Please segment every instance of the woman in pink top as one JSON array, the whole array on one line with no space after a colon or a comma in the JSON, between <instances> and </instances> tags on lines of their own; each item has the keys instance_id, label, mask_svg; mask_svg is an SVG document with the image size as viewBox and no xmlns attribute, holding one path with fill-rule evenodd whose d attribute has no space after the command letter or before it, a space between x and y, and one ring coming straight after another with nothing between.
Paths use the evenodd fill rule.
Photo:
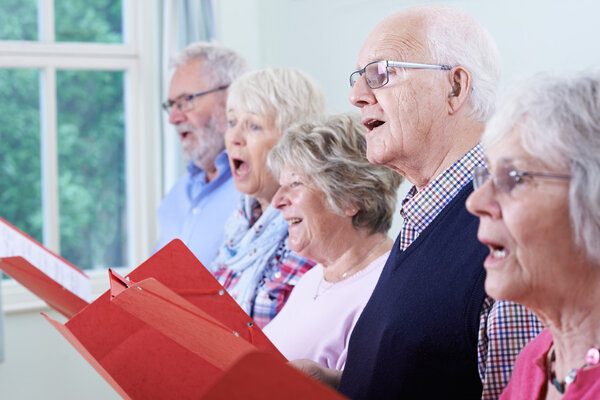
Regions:
<instances>
[{"instance_id":1,"label":"woman in pink top","mask_svg":"<svg viewBox=\"0 0 600 400\"><path fill-rule=\"evenodd\" d=\"M517 359L510 382L500 399L600 399L600 160L600 71L571 76L539 76L520 86L506 101L487 126L482 141L487 157L487 167L475 171L474 182L475 190L467 201L467 209L480 217L478 239L490 248L490 253L484 263L487 274L485 285L487 293L497 299L519 302L533 311L548 328L522 350Z\"/></svg>"},{"instance_id":2,"label":"woman in pink top","mask_svg":"<svg viewBox=\"0 0 600 400\"><path fill-rule=\"evenodd\" d=\"M284 132L279 142L271 151L268 161L281 186L273 198L272 205L280 210L288 224L288 245L295 253L320 263L302 277L292 292L288 301L278 315L265 327L264 332L288 359L309 359L329 368L342 369L345 363L347 346L351 331L375 286L393 243L387 234L391 224L396 202L396 192L401 179L398 174L386 168L371 164L366 158L365 130L358 118L347 115L337 115L326 120L298 125Z\"/></svg>"}]
</instances>

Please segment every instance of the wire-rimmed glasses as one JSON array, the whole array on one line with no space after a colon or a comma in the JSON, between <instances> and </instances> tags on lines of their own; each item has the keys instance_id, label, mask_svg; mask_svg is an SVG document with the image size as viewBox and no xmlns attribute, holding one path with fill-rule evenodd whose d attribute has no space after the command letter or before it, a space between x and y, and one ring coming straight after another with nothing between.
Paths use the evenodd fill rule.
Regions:
<instances>
[{"instance_id":1,"label":"wire-rimmed glasses","mask_svg":"<svg viewBox=\"0 0 600 400\"><path fill-rule=\"evenodd\" d=\"M178 108L179 111L184 112L190 111L193 107L193 99L207 94L226 89L230 86L228 85L224 85L205 91L193 94L187 95L182 96L174 100L168 100L161 104L165 111L170 114L171 110L174 105Z\"/></svg>"},{"instance_id":2,"label":"wire-rimmed glasses","mask_svg":"<svg viewBox=\"0 0 600 400\"><path fill-rule=\"evenodd\" d=\"M367 64L363 69L355 71L350 75L350 85L352 88L361 75L365 75L366 81L368 85L371 89L376 89L386 85L389 81L389 74L388 67L421 69L449 70L453 68L449 66L403 62L396 61L382 60L380 61L375 61Z\"/></svg>"},{"instance_id":3,"label":"wire-rimmed glasses","mask_svg":"<svg viewBox=\"0 0 600 400\"><path fill-rule=\"evenodd\" d=\"M476 190L482 186L491 178L495 188L504 193L509 193L519 184L523 182L527 178L557 179L558 180L568 180L572 177L569 175L539 172L524 171L516 169L510 162L500 162L493 175L485 166L475 167L473 175L473 187Z\"/></svg>"}]
</instances>

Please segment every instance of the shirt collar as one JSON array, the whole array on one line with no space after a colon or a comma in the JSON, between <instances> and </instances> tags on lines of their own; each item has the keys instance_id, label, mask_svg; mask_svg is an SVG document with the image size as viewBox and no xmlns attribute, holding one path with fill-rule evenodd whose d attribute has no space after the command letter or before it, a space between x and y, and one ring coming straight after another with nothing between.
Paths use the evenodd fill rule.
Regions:
<instances>
[{"instance_id":1,"label":"shirt collar","mask_svg":"<svg viewBox=\"0 0 600 400\"><path fill-rule=\"evenodd\" d=\"M215 160L215 165L220 175L225 172L229 172L230 169L228 157L226 150L223 150L217 157ZM187 165L186 168L188 172L191 176L195 178L197 174L202 174L202 177L205 177L205 173L203 169L196 165L194 162L190 161Z\"/></svg>"},{"instance_id":2,"label":"shirt collar","mask_svg":"<svg viewBox=\"0 0 600 400\"><path fill-rule=\"evenodd\" d=\"M401 213L403 218L416 226L418 230L424 229L453 198L462 188L472 180L472 172L475 167L484 165L484 155L480 144L477 144L458 160L436 178L419 191L415 185L411 188L402 202Z\"/></svg>"}]
</instances>

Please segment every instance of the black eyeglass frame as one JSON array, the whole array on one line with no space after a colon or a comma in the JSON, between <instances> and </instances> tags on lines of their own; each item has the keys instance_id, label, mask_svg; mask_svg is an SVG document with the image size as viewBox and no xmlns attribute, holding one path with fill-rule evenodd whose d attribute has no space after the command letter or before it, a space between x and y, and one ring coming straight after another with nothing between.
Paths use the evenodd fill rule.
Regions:
<instances>
[{"instance_id":1,"label":"black eyeglass frame","mask_svg":"<svg viewBox=\"0 0 600 400\"><path fill-rule=\"evenodd\" d=\"M355 71L351 73L349 78L350 86L353 87L356 82L362 75L366 74L366 69L371 65L385 62L386 78L384 83L377 86L373 86L370 84L368 79L366 79L367 84L371 89L375 89L380 88L386 85L389 81L389 67L403 68L420 69L450 70L454 67L443 65L438 65L417 63L405 62L386 60L380 60L378 61L374 61L367 64L362 69Z\"/></svg>"},{"instance_id":2,"label":"black eyeglass frame","mask_svg":"<svg viewBox=\"0 0 600 400\"><path fill-rule=\"evenodd\" d=\"M526 177L537 178L563 180L568 180L572 179L570 175L550 173L525 171L514 169L512 165L507 165L506 168L507 172L503 171L504 175L504 179L498 175L498 173L493 174L484 166L475 167L473 173L473 186L474 190L481 188L491 177L494 187L504 193L510 193L518 183L522 182Z\"/></svg>"},{"instance_id":3,"label":"black eyeglass frame","mask_svg":"<svg viewBox=\"0 0 600 400\"><path fill-rule=\"evenodd\" d=\"M192 109L184 106L184 105L188 104L195 98L218 91L227 89L231 85L227 84L228 85L223 85L206 91L195 93L196 94L185 95L174 100L167 100L161 104L164 110L168 113L170 113L173 105L176 105L179 110L184 112L190 109ZM187 110L183 109L186 108Z\"/></svg>"}]
</instances>

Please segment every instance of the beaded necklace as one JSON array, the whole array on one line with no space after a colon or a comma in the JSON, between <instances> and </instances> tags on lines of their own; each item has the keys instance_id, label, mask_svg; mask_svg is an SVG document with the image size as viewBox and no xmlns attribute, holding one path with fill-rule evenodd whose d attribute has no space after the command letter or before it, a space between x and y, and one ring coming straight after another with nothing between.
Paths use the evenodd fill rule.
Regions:
<instances>
[{"instance_id":1,"label":"beaded necklace","mask_svg":"<svg viewBox=\"0 0 600 400\"><path fill-rule=\"evenodd\" d=\"M574 382L577 376L577 373L585 368L597 365L600 363L600 350L596 347L592 347L586 352L585 363L579 368L570 370L562 381L558 381L553 367L556 358L554 346L553 344L550 352L547 370L548 379L562 395L564 394L569 385Z\"/></svg>"}]
</instances>

